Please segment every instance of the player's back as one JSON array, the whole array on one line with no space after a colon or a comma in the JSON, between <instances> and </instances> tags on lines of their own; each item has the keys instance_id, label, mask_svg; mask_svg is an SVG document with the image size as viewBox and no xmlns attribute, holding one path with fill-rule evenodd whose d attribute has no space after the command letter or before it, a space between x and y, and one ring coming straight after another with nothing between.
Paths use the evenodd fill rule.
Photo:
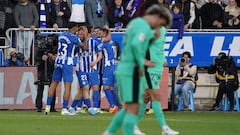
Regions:
<instances>
[{"instance_id":1,"label":"player's back","mask_svg":"<svg viewBox=\"0 0 240 135\"><path fill-rule=\"evenodd\" d=\"M133 72L138 59L136 56L137 53L140 54L141 58L144 59L146 54L146 51L148 47L150 39L153 37L154 33L154 32L146 21L142 18L136 18L129 23L126 29L126 31L124 39L124 46L122 54L121 52L120 63L118 64L117 71L117 75L118 73L120 74L131 75Z\"/></svg>"},{"instance_id":2,"label":"player's back","mask_svg":"<svg viewBox=\"0 0 240 135\"><path fill-rule=\"evenodd\" d=\"M71 65L73 64L73 60L74 54L75 45L80 45L80 41L77 37L77 36L68 32L66 32L62 33L59 37L58 41L59 41L58 45L58 49L56 61L55 63L58 64L64 64Z\"/></svg>"}]
</instances>

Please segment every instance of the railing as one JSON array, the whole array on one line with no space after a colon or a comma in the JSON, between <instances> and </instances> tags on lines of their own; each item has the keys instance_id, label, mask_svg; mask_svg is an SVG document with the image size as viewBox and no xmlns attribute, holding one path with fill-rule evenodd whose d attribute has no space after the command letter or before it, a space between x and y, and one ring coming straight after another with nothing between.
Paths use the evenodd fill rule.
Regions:
<instances>
[{"instance_id":1,"label":"railing","mask_svg":"<svg viewBox=\"0 0 240 135\"><path fill-rule=\"evenodd\" d=\"M5 46L5 48L9 48L11 47L16 48L17 52L19 52L23 53L25 57L31 58L31 60L29 63L29 65L34 65L34 59L35 53L34 49L35 41L35 36L38 34L43 35L54 34L58 34L68 30L67 28L61 28L57 29L51 28L37 28L33 30L32 30L29 28L24 28L24 30L20 30L17 28L11 28L6 31L6 38L8 42L7 43ZM5 56L4 58L6 58ZM29 50L30 49L32 50Z\"/></svg>"}]
</instances>

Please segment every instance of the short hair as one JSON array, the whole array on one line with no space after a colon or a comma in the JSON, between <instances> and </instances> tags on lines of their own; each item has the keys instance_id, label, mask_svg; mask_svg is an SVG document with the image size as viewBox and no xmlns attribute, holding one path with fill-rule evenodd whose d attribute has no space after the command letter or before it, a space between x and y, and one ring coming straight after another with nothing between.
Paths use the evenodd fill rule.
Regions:
<instances>
[{"instance_id":1,"label":"short hair","mask_svg":"<svg viewBox=\"0 0 240 135\"><path fill-rule=\"evenodd\" d=\"M188 51L186 51L182 53L182 57L184 57L185 54L186 56L187 54L188 58L192 58L191 53Z\"/></svg>"},{"instance_id":2,"label":"short hair","mask_svg":"<svg viewBox=\"0 0 240 135\"><path fill-rule=\"evenodd\" d=\"M78 24L74 22L69 22L67 26L68 26L69 29L72 29L74 27L78 27Z\"/></svg>"},{"instance_id":3,"label":"short hair","mask_svg":"<svg viewBox=\"0 0 240 135\"><path fill-rule=\"evenodd\" d=\"M221 58L222 57L226 57L227 56L225 52L220 52L219 54L218 52L218 57Z\"/></svg>"},{"instance_id":4,"label":"short hair","mask_svg":"<svg viewBox=\"0 0 240 135\"><path fill-rule=\"evenodd\" d=\"M156 15L156 14L161 18L167 19L166 20L167 24L165 25L170 26L172 22L172 16L169 10L169 8L168 10L165 6L158 4L153 4L153 5L148 8L147 7L146 14L147 15Z\"/></svg>"}]
</instances>

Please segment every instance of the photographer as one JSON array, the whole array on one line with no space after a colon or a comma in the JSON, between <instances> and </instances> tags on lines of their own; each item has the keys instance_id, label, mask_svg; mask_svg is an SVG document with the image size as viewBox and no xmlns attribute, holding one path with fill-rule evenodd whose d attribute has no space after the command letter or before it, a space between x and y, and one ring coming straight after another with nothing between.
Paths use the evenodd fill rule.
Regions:
<instances>
[{"instance_id":1,"label":"photographer","mask_svg":"<svg viewBox=\"0 0 240 135\"><path fill-rule=\"evenodd\" d=\"M46 37L42 37L38 35L36 39L37 51L35 61L36 59L36 64L38 72L38 80L34 83L38 85L38 87L36 99L36 104L37 112L41 112L42 110L42 100L44 88L44 85L50 85L54 68L54 60L55 62L58 46L57 35L50 35ZM55 112L54 106L55 106L55 95L54 97L51 106L52 104L51 111L54 112Z\"/></svg>"},{"instance_id":2,"label":"photographer","mask_svg":"<svg viewBox=\"0 0 240 135\"><path fill-rule=\"evenodd\" d=\"M238 77L236 65L232 58L233 57L228 57L224 52L220 52L218 55L218 57L214 59L213 63L210 66L208 70L208 73L211 74L216 74L216 80L219 85L218 91L215 103L210 110L210 111L219 110L219 104L223 97L223 94L226 93L230 103L230 107L229 111L233 111L234 105L234 91L238 89L239 82Z\"/></svg>"},{"instance_id":3,"label":"photographer","mask_svg":"<svg viewBox=\"0 0 240 135\"><path fill-rule=\"evenodd\" d=\"M25 58L23 54L21 53L17 53L15 48L10 48L8 52L7 58L5 59L4 66L25 66L24 58L25 60Z\"/></svg>"},{"instance_id":4,"label":"photographer","mask_svg":"<svg viewBox=\"0 0 240 135\"><path fill-rule=\"evenodd\" d=\"M191 55L191 53L189 52L183 52L182 57L181 59L180 57L179 63L176 69L176 73L175 71L176 76L178 76L177 81L175 85L175 91L174 95L176 96L178 95L183 97L184 111L191 111L191 109L189 107L190 102L189 97L189 90L193 90L194 93L196 86L196 82L198 78L197 73L197 66L190 63Z\"/></svg>"}]
</instances>

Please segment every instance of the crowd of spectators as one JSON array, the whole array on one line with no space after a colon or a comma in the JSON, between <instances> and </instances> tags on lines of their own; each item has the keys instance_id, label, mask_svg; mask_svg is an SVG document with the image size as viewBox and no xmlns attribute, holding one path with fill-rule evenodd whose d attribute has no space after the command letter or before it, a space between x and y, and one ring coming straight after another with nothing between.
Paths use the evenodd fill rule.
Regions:
<instances>
[{"instance_id":1,"label":"crowd of spectators","mask_svg":"<svg viewBox=\"0 0 240 135\"><path fill-rule=\"evenodd\" d=\"M0 24L1 34L3 35L5 30L12 27L18 27L16 23L18 21L14 17L14 11L16 6L18 2L27 1L37 4L38 11L40 11L40 7L39 4L44 1L47 19L47 27L51 28L66 27L66 23L69 21L74 22L81 24L86 24L94 27L98 26L99 27L109 26L111 28L125 28L127 24L131 19L144 15L145 7L149 7L149 5L157 3L162 4L172 10L172 6L175 5L180 8L180 13L183 14L184 20L184 28L185 32L188 28L212 28L210 29L218 28L239 28L240 8L239 9L240 1L238 0L51 0L51 3L46 3L50 0L0 0Z\"/></svg>"}]
</instances>

